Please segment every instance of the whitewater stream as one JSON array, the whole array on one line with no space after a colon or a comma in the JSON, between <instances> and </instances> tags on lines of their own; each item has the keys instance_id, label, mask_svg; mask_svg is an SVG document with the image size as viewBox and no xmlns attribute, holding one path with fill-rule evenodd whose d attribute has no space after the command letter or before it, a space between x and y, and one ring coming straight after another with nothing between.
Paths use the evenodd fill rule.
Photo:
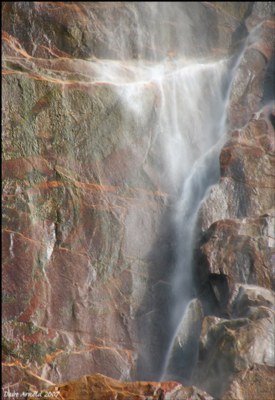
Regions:
<instances>
[{"instance_id":1,"label":"whitewater stream","mask_svg":"<svg viewBox=\"0 0 275 400\"><path fill-rule=\"evenodd\" d=\"M230 88L239 57L204 57L201 48L206 45L206 38L201 35L200 40L194 37L194 24L198 24L200 15L192 14L176 3L146 3L148 8L146 18L142 18L143 8L136 9L134 15L136 34L134 44L127 40L127 28L122 21L119 29L114 29L119 37L111 36L110 42L115 41L117 46L116 60L99 59L91 61L89 68L95 84L111 85L120 98L124 111L124 128L127 133L129 116L136 121L137 126L141 126L148 107L148 96L155 95L155 114L152 128L149 133L148 148L144 155L144 163L150 153L157 149L159 168L167 189L174 198L171 218L175 237L173 260L174 264L169 279L171 297L167 300L169 316L163 327L167 332L160 359L156 361L152 360L152 353L150 349L150 323L146 333L147 338L141 338L141 358L139 368L142 374L137 378L165 380L169 379L188 380L197 359L197 346L202 314L196 297L192 265L193 251L198 210L209 189L219 178L219 154L226 138L227 126L227 108L230 92ZM164 20L173 21L173 26L160 22ZM173 52L169 50L172 45L176 45L178 51ZM134 47L134 60L131 52Z\"/></svg>"}]
</instances>

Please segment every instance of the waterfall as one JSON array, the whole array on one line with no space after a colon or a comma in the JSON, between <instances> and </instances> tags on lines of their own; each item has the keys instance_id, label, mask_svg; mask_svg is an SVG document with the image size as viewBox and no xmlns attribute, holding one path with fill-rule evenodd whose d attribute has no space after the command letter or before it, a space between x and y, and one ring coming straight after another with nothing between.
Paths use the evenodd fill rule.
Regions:
<instances>
[{"instance_id":1,"label":"waterfall","mask_svg":"<svg viewBox=\"0 0 275 400\"><path fill-rule=\"evenodd\" d=\"M124 128L124 137L127 137L127 130L133 129L133 124L143 131L147 129L148 143L143 156L145 165L149 156L158 157L155 161L159 166L159 172L163 186L175 197L172 223L175 234L175 263L169 278L171 296L166 300L170 314L166 321L167 337L160 359L154 363L150 349L150 338L143 341L140 351L143 358L140 368L149 371L147 376L142 374L142 379L158 379L175 378L174 368L182 368L182 373L178 370L178 379L187 377L186 368L191 371L196 359L196 349L199 332L199 324L200 308L194 299L195 295L192 273L192 262L194 235L198 210L208 190L219 178L219 153L225 138L228 96L236 59L209 57L208 37L204 35L206 28L205 22L200 19L200 5L189 3L145 3L125 3L125 13L118 26L113 26L114 11L104 17L112 25L108 27L109 36L105 44L105 52L111 59L100 57L89 62L88 74L95 84L110 85L119 97L123 108ZM150 96L154 98L154 116L151 127L144 125L145 116L150 108ZM177 340L181 347L179 364L175 346ZM196 329L195 340L191 341L192 329ZM150 323L146 335L150 337ZM200 34L196 40L196 32ZM143 233L137 231L137 236Z\"/></svg>"},{"instance_id":2,"label":"waterfall","mask_svg":"<svg viewBox=\"0 0 275 400\"><path fill-rule=\"evenodd\" d=\"M179 330L190 331L184 344L190 346L189 339L194 318L189 306L193 309L194 287L192 276L192 258L194 234L198 209L209 187L217 181L219 176L219 153L225 138L227 102L231 77L230 68L231 62L225 59L213 62L179 59L173 62L166 60L161 62L135 61L122 62L118 61L102 61L91 65L94 77L99 73L98 81L112 84L124 107L124 130L130 129L130 119L134 118L137 126L143 126L143 116L146 112L149 93L153 93L158 98L153 129L144 158L144 163L150 152L157 148L162 176L167 188L176 198L172 219L176 238L175 254L176 264L169 281L172 288L172 297L170 306L169 327L170 337L168 346L157 374L151 376L163 380L169 377L174 346ZM184 358L190 367L195 363L196 350ZM186 306L189 317L185 314ZM136 235L142 235L141 231ZM198 322L196 330L198 332Z\"/></svg>"},{"instance_id":3,"label":"waterfall","mask_svg":"<svg viewBox=\"0 0 275 400\"><path fill-rule=\"evenodd\" d=\"M201 91L207 81L212 86L206 89L207 103L201 105L202 92L194 90L188 78L186 88L186 99L192 98L192 107L186 115L186 119L181 126L181 130L184 134L184 144L186 157L184 177L181 181L182 185L175 208L174 223L176 234L176 267L171 279L173 296L172 300L171 329L174 333L167 351L161 375L161 380L168 378L172 355L174 351L174 343L179 334L183 329L187 331L191 329L196 315L192 315L186 318L192 306L192 299L195 295L192 271L192 263L194 235L197 215L200 205L209 187L217 181L219 176L219 151L223 142L225 133L227 96L222 91L222 82L226 72L225 63L217 63L202 69L193 68L192 71L196 76L199 87ZM191 371L195 362L196 352L193 347L193 352L189 353L188 358L184 361ZM193 140L189 144L188 133L194 135ZM182 346L190 346L188 336ZM195 332L190 332L189 339L192 333L195 337ZM195 143L201 144L196 148Z\"/></svg>"}]
</instances>

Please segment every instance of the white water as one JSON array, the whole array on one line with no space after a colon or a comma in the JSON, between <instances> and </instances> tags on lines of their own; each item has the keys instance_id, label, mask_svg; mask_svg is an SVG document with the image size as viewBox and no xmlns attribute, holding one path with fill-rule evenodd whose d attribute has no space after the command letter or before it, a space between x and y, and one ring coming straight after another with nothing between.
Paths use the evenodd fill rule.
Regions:
<instances>
[{"instance_id":1,"label":"white water","mask_svg":"<svg viewBox=\"0 0 275 400\"><path fill-rule=\"evenodd\" d=\"M173 62L165 61L161 63L144 61L130 62L124 62L103 60L97 63L91 63L91 68L95 81L112 85L114 91L119 95L124 108L125 120L125 129L127 130L129 115L136 121L137 126L143 126L143 117L148 111L150 104L149 98L153 95L157 100L155 125L153 129L152 137L148 138L148 148L143 160L153 149L157 149L159 159L161 179L165 182L164 186L177 198L173 218L173 223L176 234L176 265L171 280L173 296L170 319L167 323L172 334L163 364L159 369L158 378L162 380L169 374L168 368L174 346L175 339L180 326L182 331L182 321L190 321L185 316L185 309L187 305L194 296L194 286L192 278L192 264L193 238L197 213L202 200L209 186L217 181L219 176L219 152L223 142L226 130L226 109L228 98L228 60L223 60L212 62L202 62L179 59ZM143 235L138 230L136 235ZM148 131L149 137L149 128L144 126Z\"/></svg>"},{"instance_id":2,"label":"white water","mask_svg":"<svg viewBox=\"0 0 275 400\"><path fill-rule=\"evenodd\" d=\"M168 145L170 160L175 153L172 169L174 178L181 186L174 216L174 223L177 241L176 246L176 266L171 281L173 289L173 308L170 323L173 334L161 372L160 379L164 380L169 373L169 366L175 342L179 329L182 329L182 323L187 321L185 317L185 311L190 301L194 296L194 286L192 276L192 263L194 232L196 223L197 212L208 188L218 180L219 174L219 168L218 159L220 150L226 130L226 109L228 92L223 93L223 83L227 72L226 63L221 61L207 66L193 66L188 73L175 83L176 88L181 86L185 101L185 108L182 100L173 94L174 98L174 115L169 119L165 121L166 131L170 125L173 135L181 143L178 147L173 141ZM192 362L188 360L190 367Z\"/></svg>"},{"instance_id":3,"label":"white water","mask_svg":"<svg viewBox=\"0 0 275 400\"><path fill-rule=\"evenodd\" d=\"M192 265L193 243L198 210L210 186L219 179L219 153L225 137L227 106L234 69L230 60L206 60L202 55L206 47L207 37L202 36L195 39L194 28L203 32L203 22L200 18L199 4L186 6L181 3L163 3L143 2L140 7L135 3L126 3L127 16L126 20L113 29L109 29L110 34L108 52L114 46L115 60L99 59L90 61L90 74L94 83L110 84L120 97L124 110L126 132L129 115L135 120L137 125L148 131L148 147L144 156L145 163L149 153L158 152L159 173L164 187L176 197L173 223L176 234L176 264L170 279L173 295L170 306L171 313L165 327L170 333L169 344L165 350L162 365L158 366L158 378L162 380L168 376L177 335L190 320L185 314L186 307L194 299L194 286L192 276ZM155 117L153 130L144 124L145 117L152 106L150 96L154 96ZM127 27L127 17L132 21L136 34L135 43L131 43L132 37ZM150 346L145 346L142 354L147 364L151 362ZM195 7L191 13L188 7ZM193 56L197 47L197 57Z\"/></svg>"},{"instance_id":4,"label":"white water","mask_svg":"<svg viewBox=\"0 0 275 400\"><path fill-rule=\"evenodd\" d=\"M221 139L225 117L225 99L222 92L224 76L227 72L227 59L214 62L198 61L187 61L183 59L172 61L157 62L139 61L123 62L108 60L100 60L90 63L90 73L93 78L93 82L97 84L110 84L120 96L125 109L125 114L129 113L136 119L137 123L142 124L142 118L147 111L148 101L148 96L152 95L156 97L158 118L156 125L158 126L157 135L163 150L159 157L164 157L163 161L172 190L181 190L181 185L191 173L191 168ZM154 137L152 143L158 138Z\"/></svg>"}]
</instances>

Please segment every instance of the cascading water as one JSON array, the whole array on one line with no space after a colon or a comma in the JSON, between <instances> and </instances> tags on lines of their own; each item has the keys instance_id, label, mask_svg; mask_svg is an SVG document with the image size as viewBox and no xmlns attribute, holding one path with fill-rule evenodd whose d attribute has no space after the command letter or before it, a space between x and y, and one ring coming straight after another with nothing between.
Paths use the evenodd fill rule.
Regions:
<instances>
[{"instance_id":1,"label":"cascading water","mask_svg":"<svg viewBox=\"0 0 275 400\"><path fill-rule=\"evenodd\" d=\"M181 126L184 138L184 145L188 153L188 158L181 190L177 201L174 220L177 241L176 246L176 261L175 270L172 276L171 281L173 295L172 300L171 327L172 337L164 361L160 376L161 380L173 378L188 380L196 360L196 335L200 334L196 325L200 321L196 321L201 315L201 311L192 299L195 298L192 268L193 245L197 214L201 203L209 187L217 181L219 176L219 165L218 161L219 151L223 142L225 132L227 93L222 90L228 72L226 62L219 62L199 69L195 66L191 71L196 77L197 92L192 80L186 79L185 83L187 99L191 96L193 105L187 114L187 121L192 121ZM179 353L182 353L180 363L175 350L175 340L180 335L181 341ZM201 90L208 94L206 104L201 104L201 99L205 98ZM188 143L188 132L194 135L193 141ZM195 338L192 344L192 349L186 349L190 344L191 335ZM194 145L196 142L200 144L199 149ZM196 114L200 114L197 120Z\"/></svg>"},{"instance_id":2,"label":"cascading water","mask_svg":"<svg viewBox=\"0 0 275 400\"><path fill-rule=\"evenodd\" d=\"M173 219L176 241L175 253L176 263L174 271L170 278L172 296L169 306L170 311L167 346L162 358L162 365L155 368L152 377L160 379L176 378L174 374L170 375L170 369L181 368L176 379L189 378L182 361L173 366L174 343L179 331L194 329L194 315L186 316L185 310L193 307L194 287L192 276L192 261L193 243L197 212L208 188L219 179L219 152L224 139L226 120L226 108L231 78L228 59L214 62L197 62L180 59L173 62L167 61L160 63L141 61L128 63L110 62L95 63L92 67L94 76L98 73L102 82L112 84L119 95L125 108L124 126L128 127L127 116L129 112L138 125L142 126L142 118L146 110L148 95L148 87L158 97L154 133L150 139L144 161L151 150L156 146L161 150L163 177L168 180L167 186L176 197ZM193 343L192 354L182 354L191 371L196 359L196 344ZM192 333L187 334L184 345L190 345L188 338ZM146 358L144 362L148 365L152 362Z\"/></svg>"},{"instance_id":3,"label":"cascading water","mask_svg":"<svg viewBox=\"0 0 275 400\"><path fill-rule=\"evenodd\" d=\"M170 316L166 326L168 333L167 348L163 356L162 365L155 368L153 374L160 380L177 378L179 380L188 377L182 361L174 366L174 344L179 331L185 330L186 342L182 345L191 345L187 337L193 334L187 330L194 329L194 315L186 316L185 309L195 306L191 301L194 296L194 286L192 276L192 266L193 238L198 210L201 202L209 186L218 180L219 172L218 156L224 138L226 119L226 109L230 76L228 68L228 61L218 61L214 63L193 63L186 65L179 60L172 65L168 65L171 69L154 80L156 71L153 66L151 81L158 87L158 91L161 95L158 124L161 145L168 176L172 187L176 194L175 211L172 217L175 234L175 267L170 279L171 291L172 295L169 301ZM195 359L196 352L194 345L189 354L182 355L191 372ZM175 375L170 372L171 368L183 368ZM144 363L151 363L146 357Z\"/></svg>"},{"instance_id":4,"label":"cascading water","mask_svg":"<svg viewBox=\"0 0 275 400\"><path fill-rule=\"evenodd\" d=\"M111 32L108 39L109 51L113 44L114 60L101 59L89 62L89 75L93 77L94 83L110 84L119 96L124 109L123 115L125 135L131 127L129 121L134 119L137 126L148 130L148 143L144 156L145 165L149 155L158 154L158 161L164 186L175 197L172 221L175 236L174 255L174 265L168 278L169 296L165 301L169 316L166 320L163 348L159 349L160 357L154 362L150 330L159 316L155 317L144 330L146 338L140 339L139 379L176 379L187 381L196 361L196 349L200 326L201 307L196 303L192 273L193 242L198 209L209 187L217 181L219 176L219 152L223 143L226 130L226 116L229 91L236 59L208 60L204 56L207 51L209 38L204 36L205 25L200 19L199 5L171 3L161 3L127 4L125 18L120 21L120 27ZM147 112L150 95L154 97L154 110L153 127L143 126L144 116ZM136 38L131 42L133 35L128 36L127 18L131 19ZM199 32L199 41L195 37L196 28ZM137 236L143 233L137 231Z\"/></svg>"}]
</instances>

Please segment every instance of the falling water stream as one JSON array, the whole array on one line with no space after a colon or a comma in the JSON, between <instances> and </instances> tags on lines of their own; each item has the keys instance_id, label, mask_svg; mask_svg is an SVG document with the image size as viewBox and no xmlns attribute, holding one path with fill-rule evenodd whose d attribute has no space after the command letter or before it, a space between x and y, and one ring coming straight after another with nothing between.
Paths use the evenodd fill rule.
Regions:
<instances>
[{"instance_id":1,"label":"falling water stream","mask_svg":"<svg viewBox=\"0 0 275 400\"><path fill-rule=\"evenodd\" d=\"M136 126L140 126L145 130L148 137L148 144L143 156L145 164L150 153L158 154L159 174L167 191L175 198L172 223L175 234L175 264L170 276L171 297L169 306L170 314L165 327L168 331L168 338L160 364L155 369L155 378L162 380L175 377L175 371L188 365L191 370L196 360L196 350L192 348L192 357L178 363L176 342L182 341L182 348L189 345L188 340L184 340L192 335L193 322L197 307L195 300L195 290L192 273L192 263L194 239L198 210L208 190L219 179L219 153L225 139L228 100L230 92L230 87L239 57L225 58L210 57L211 39L207 33L211 22L202 18L204 7L198 2L193 3L175 2L132 2L127 3L113 2L105 11L101 2L95 2L89 17L98 24L98 36L102 43L102 54L99 46L97 56L81 63L85 68L79 72L89 78L89 84L108 85L119 97L123 108L124 125L122 129L127 133L129 114L136 122ZM154 97L154 127L143 126L145 116ZM141 351L145 363L150 364L152 356L147 341ZM97 7L102 7L101 13L107 12L102 27L96 19ZM124 7L120 20L116 15L118 7ZM106 32L108 40L105 44L102 38Z\"/></svg>"},{"instance_id":2,"label":"falling water stream","mask_svg":"<svg viewBox=\"0 0 275 400\"><path fill-rule=\"evenodd\" d=\"M198 335L198 321L200 311L195 299L195 290L192 273L193 244L198 210L208 190L219 179L219 153L225 139L228 99L235 68L238 63L238 58L211 59L204 57L202 49L208 46L197 6L191 11L191 5L187 6L172 2L173 3L147 3L142 7L148 7L146 16L143 20L144 8L132 10L137 37L134 44L127 40L127 29L121 24L118 33L120 40L119 58L115 60L97 60L90 63L91 75L96 83L111 84L119 96L125 110L125 127L127 131L127 115L130 114L136 121L137 125L143 125L143 115L147 112L149 95L155 95L156 116L153 129L144 158L144 163L152 149L157 148L162 176L167 182L166 187L176 198L172 220L175 237L175 265L170 277L171 297L168 301L170 313L166 326L168 339L159 365L152 367L152 374L146 378L163 380L168 379L189 379L190 375L186 370L192 371L197 357L196 339L190 342L190 337ZM150 339L146 339L142 354L144 360L140 367L149 371L148 364L153 363L150 348ZM177 48L170 56L169 50L173 44ZM129 53L135 47L135 56ZM196 328L197 334L191 331ZM109 41L115 40L112 36Z\"/></svg>"},{"instance_id":3,"label":"falling water stream","mask_svg":"<svg viewBox=\"0 0 275 400\"><path fill-rule=\"evenodd\" d=\"M140 61L131 63L109 62L94 65L100 73L104 82L112 83L120 96L125 108L125 113L131 113L140 124L147 104L148 86L158 97L158 106L155 132L148 147L148 153L157 142L161 149L160 154L166 178L172 191L176 195L175 210L172 217L176 238L175 255L176 263L174 271L169 279L173 293L170 306L171 312L168 329L171 335L162 365L158 369L158 379L162 380L175 377L170 371L181 367L173 359L175 339L181 330L181 336L193 335L188 330L192 329L194 316L186 317L186 313L192 308L192 300L195 296L192 269L193 241L197 215L199 207L209 187L217 181L219 176L219 153L225 137L226 127L226 116L229 88L232 76L229 67L232 63L228 60L220 60L213 62L179 59L172 62L168 60L161 63L145 62ZM186 361L191 369L195 362L196 352L194 348L192 357L188 356Z\"/></svg>"}]
</instances>

